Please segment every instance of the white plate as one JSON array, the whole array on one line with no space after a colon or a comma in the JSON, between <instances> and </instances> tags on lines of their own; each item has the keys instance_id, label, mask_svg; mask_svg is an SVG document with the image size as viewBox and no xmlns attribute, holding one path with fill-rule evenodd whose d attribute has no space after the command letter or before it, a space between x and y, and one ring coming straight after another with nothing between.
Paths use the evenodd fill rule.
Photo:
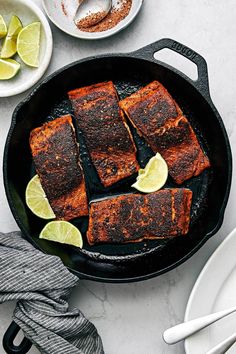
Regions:
<instances>
[{"instance_id":1,"label":"white plate","mask_svg":"<svg viewBox=\"0 0 236 354\"><path fill-rule=\"evenodd\" d=\"M192 290L187 306L185 316L185 321L186 321L231 307L236 306L236 229L234 229L221 244L209 259L199 276ZM232 314L190 337L185 340L185 349L187 354L203 354L220 342L232 334L236 332L236 314ZM226 353L229 354L236 353L236 344Z\"/></svg>"},{"instance_id":2,"label":"white plate","mask_svg":"<svg viewBox=\"0 0 236 354\"><path fill-rule=\"evenodd\" d=\"M45 11L52 22L59 28L66 33L72 36L83 39L87 39L92 40L105 38L110 36L120 31L129 25L135 18L139 12L142 6L143 0L133 0L131 9L127 17L111 29L102 32L98 32L92 33L80 31L74 23L73 21L74 9L74 1L76 4L78 0L43 0L42 2ZM69 1L70 7L66 8L64 5L64 9L62 4L66 4ZM113 4L117 2L117 0L113 0Z\"/></svg>"},{"instance_id":3,"label":"white plate","mask_svg":"<svg viewBox=\"0 0 236 354\"><path fill-rule=\"evenodd\" d=\"M24 26L36 21L41 21L41 37L40 50L39 67L35 69L24 64L17 55L12 57L21 63L21 70L13 79L0 81L0 97L6 97L18 94L30 88L42 77L48 66L51 58L52 50L52 36L49 24L44 14L31 0L0 0L0 12L7 24L8 24L12 15L18 16Z\"/></svg>"}]
</instances>

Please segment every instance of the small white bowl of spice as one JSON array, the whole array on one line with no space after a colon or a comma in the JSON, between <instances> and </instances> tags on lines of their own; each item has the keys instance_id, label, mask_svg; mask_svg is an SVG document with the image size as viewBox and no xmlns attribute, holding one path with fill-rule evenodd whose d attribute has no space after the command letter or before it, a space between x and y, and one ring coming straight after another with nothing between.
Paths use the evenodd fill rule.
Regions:
<instances>
[{"instance_id":1,"label":"small white bowl of spice","mask_svg":"<svg viewBox=\"0 0 236 354\"><path fill-rule=\"evenodd\" d=\"M72 36L79 38L92 40L106 38L120 31L125 28L135 19L141 8L143 0L112 0L110 10L105 17L95 24L93 24L93 17L89 12L87 15L82 21L76 22L75 17L79 4L82 0L43 0L43 4L45 11L52 22L63 31ZM89 0L83 0L83 4L84 3Z\"/></svg>"},{"instance_id":2,"label":"small white bowl of spice","mask_svg":"<svg viewBox=\"0 0 236 354\"><path fill-rule=\"evenodd\" d=\"M1 0L0 3L0 97L9 97L20 93L30 88L41 78L48 66L52 55L52 36L49 24L43 12L30 0Z\"/></svg>"}]
</instances>

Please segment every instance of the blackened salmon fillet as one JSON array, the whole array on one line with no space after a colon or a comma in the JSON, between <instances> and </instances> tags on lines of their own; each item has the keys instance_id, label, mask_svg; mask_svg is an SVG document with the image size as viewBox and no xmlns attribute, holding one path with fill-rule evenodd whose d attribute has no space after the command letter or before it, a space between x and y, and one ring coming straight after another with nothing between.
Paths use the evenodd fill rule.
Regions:
<instances>
[{"instance_id":1,"label":"blackened salmon fillet","mask_svg":"<svg viewBox=\"0 0 236 354\"><path fill-rule=\"evenodd\" d=\"M30 136L30 145L35 166L43 188L57 219L68 220L88 214L88 206L84 176L79 160L79 152L71 116L66 115L49 122L31 131Z\"/></svg>"},{"instance_id":2,"label":"blackened salmon fillet","mask_svg":"<svg viewBox=\"0 0 236 354\"><path fill-rule=\"evenodd\" d=\"M72 104L75 114L77 127L82 131L85 141L88 150L99 177L102 183L105 187L109 187L120 180L133 174L140 168L136 158L136 148L134 144L133 139L128 126L125 120L123 112L119 107L118 95L113 83L110 81L77 89L69 92L68 94Z\"/></svg>"},{"instance_id":3,"label":"blackened salmon fillet","mask_svg":"<svg viewBox=\"0 0 236 354\"><path fill-rule=\"evenodd\" d=\"M153 151L161 154L166 161L169 169L170 174L177 184L181 184L186 180L194 176L201 174L206 168L210 167L210 161L203 151L193 130L189 122L182 112L178 105L161 83L154 81L120 102L120 106L126 114L128 118L141 136L146 140Z\"/></svg>"},{"instance_id":4,"label":"blackened salmon fillet","mask_svg":"<svg viewBox=\"0 0 236 354\"><path fill-rule=\"evenodd\" d=\"M87 233L87 237L89 244L104 243L116 243L139 242L145 239L151 239L166 238L180 235L184 235L188 233L190 218L190 211L192 199L192 192L188 189L166 189L145 195L137 194L128 194L119 196L104 200L91 203L89 218L89 227Z\"/></svg>"}]
</instances>

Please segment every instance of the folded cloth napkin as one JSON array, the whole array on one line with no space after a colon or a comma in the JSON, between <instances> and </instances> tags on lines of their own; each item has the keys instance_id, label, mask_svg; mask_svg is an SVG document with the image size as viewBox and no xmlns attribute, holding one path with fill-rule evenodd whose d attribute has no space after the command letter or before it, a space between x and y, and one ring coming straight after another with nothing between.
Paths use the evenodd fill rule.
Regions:
<instances>
[{"instance_id":1,"label":"folded cloth napkin","mask_svg":"<svg viewBox=\"0 0 236 354\"><path fill-rule=\"evenodd\" d=\"M23 331L25 336L39 349L41 353L50 354L100 354L104 353L101 339L94 325L86 319L82 313L77 309L69 310L67 300L72 290L78 283L78 278L70 273L59 258L55 256L47 255L36 249L32 245L22 238L20 232L15 232L6 234L0 233L0 303L12 300L18 300L17 304L13 317L14 321L20 326Z\"/></svg>"}]
</instances>

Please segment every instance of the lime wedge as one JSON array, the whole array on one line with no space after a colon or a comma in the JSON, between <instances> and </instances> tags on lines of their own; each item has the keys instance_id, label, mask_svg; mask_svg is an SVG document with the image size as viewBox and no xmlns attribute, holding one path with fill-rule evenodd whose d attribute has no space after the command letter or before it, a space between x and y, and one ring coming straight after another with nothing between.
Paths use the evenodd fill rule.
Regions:
<instances>
[{"instance_id":1,"label":"lime wedge","mask_svg":"<svg viewBox=\"0 0 236 354\"><path fill-rule=\"evenodd\" d=\"M27 186L25 195L26 199L26 203L27 205L34 214L41 218L46 219L54 219L55 215L51 207L43 189L40 182L38 175L35 175L29 182Z\"/></svg>"},{"instance_id":2,"label":"lime wedge","mask_svg":"<svg viewBox=\"0 0 236 354\"><path fill-rule=\"evenodd\" d=\"M17 38L18 34L22 28L22 24L19 18L15 15L14 14L11 18L8 29L7 36L13 37Z\"/></svg>"},{"instance_id":3,"label":"lime wedge","mask_svg":"<svg viewBox=\"0 0 236 354\"><path fill-rule=\"evenodd\" d=\"M137 189L137 190L145 193L149 193L154 192L162 188L166 182L168 175L168 169L167 165L165 161L159 153L158 152L155 156L150 159L145 168L146 169L141 169L139 170L139 174L137 178L137 180L132 186L132 187Z\"/></svg>"},{"instance_id":4,"label":"lime wedge","mask_svg":"<svg viewBox=\"0 0 236 354\"><path fill-rule=\"evenodd\" d=\"M18 34L22 28L22 26L21 22L17 16L13 15L11 18L10 23L8 29L7 35L4 40L1 52L1 58L9 58L16 54L16 49L17 51L16 44Z\"/></svg>"},{"instance_id":5,"label":"lime wedge","mask_svg":"<svg viewBox=\"0 0 236 354\"><path fill-rule=\"evenodd\" d=\"M13 78L18 72L20 68L20 64L16 61L12 59L0 59L0 80L7 80Z\"/></svg>"},{"instance_id":6,"label":"lime wedge","mask_svg":"<svg viewBox=\"0 0 236 354\"><path fill-rule=\"evenodd\" d=\"M72 224L66 221L51 221L44 227L40 234L40 238L65 244L74 245L74 246L82 248L83 244L83 240L80 231Z\"/></svg>"},{"instance_id":7,"label":"lime wedge","mask_svg":"<svg viewBox=\"0 0 236 354\"><path fill-rule=\"evenodd\" d=\"M26 64L33 67L38 67L39 65L39 61L40 39L40 30L41 26L40 22L34 22L23 28L20 32L18 36L17 43L17 51L20 57L23 61Z\"/></svg>"},{"instance_id":8,"label":"lime wedge","mask_svg":"<svg viewBox=\"0 0 236 354\"><path fill-rule=\"evenodd\" d=\"M5 22L2 16L0 14L0 39L6 36L7 32L7 27Z\"/></svg>"}]
</instances>

